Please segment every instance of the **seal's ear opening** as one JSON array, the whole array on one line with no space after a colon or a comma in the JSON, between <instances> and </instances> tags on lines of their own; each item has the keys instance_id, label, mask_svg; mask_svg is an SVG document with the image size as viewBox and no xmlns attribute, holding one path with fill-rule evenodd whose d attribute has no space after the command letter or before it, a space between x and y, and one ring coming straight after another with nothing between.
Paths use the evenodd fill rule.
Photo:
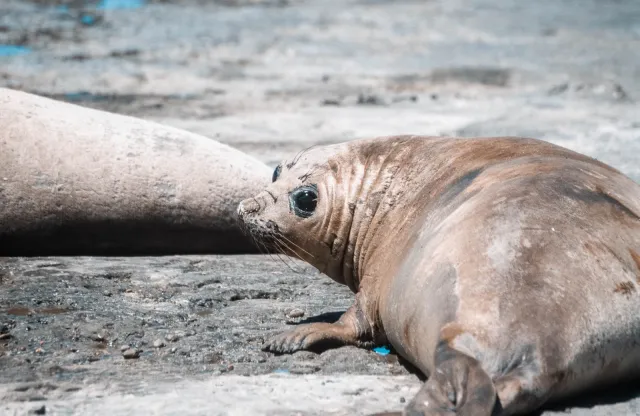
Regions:
<instances>
[{"instance_id":1,"label":"seal's ear opening","mask_svg":"<svg viewBox=\"0 0 640 416\"><path fill-rule=\"evenodd\" d=\"M292 191L289 195L290 210L295 213L296 216L303 218L309 218L315 211L317 206L318 192L317 187L314 183L313 185L307 185L299 187Z\"/></svg>"}]
</instances>

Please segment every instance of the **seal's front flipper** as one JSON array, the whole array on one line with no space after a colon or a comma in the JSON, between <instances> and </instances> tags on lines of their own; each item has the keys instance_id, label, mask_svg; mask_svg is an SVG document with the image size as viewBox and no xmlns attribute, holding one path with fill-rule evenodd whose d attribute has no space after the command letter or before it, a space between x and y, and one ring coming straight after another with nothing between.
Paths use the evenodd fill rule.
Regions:
<instances>
[{"instance_id":1,"label":"seal's front flipper","mask_svg":"<svg viewBox=\"0 0 640 416\"><path fill-rule=\"evenodd\" d=\"M314 323L301 325L293 330L287 331L276 336L266 342L262 349L266 351L277 353L292 353L301 350L306 350L317 349L321 350L355 343L350 328L342 326L338 324L320 323Z\"/></svg>"},{"instance_id":2,"label":"seal's front flipper","mask_svg":"<svg viewBox=\"0 0 640 416\"><path fill-rule=\"evenodd\" d=\"M479 362L471 357L453 349L443 342L436 351L435 358L436 369L421 389L408 405L403 414L407 416L491 416L497 400L496 389L490 377L482 368Z\"/></svg>"},{"instance_id":3,"label":"seal's front flipper","mask_svg":"<svg viewBox=\"0 0 640 416\"><path fill-rule=\"evenodd\" d=\"M270 351L276 353L292 353L299 350L322 350L347 345L364 346L369 344L373 340L371 327L362 310L356 296L356 303L345 312L336 323L319 323L303 324L293 329L280 334L266 342L262 348L265 351Z\"/></svg>"}]
</instances>

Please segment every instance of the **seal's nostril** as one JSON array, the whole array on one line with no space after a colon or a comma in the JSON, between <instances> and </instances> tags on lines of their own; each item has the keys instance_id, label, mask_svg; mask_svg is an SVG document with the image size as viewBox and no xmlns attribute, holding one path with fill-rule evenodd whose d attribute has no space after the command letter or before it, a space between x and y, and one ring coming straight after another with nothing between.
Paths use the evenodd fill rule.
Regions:
<instances>
[{"instance_id":1,"label":"seal's nostril","mask_svg":"<svg viewBox=\"0 0 640 416\"><path fill-rule=\"evenodd\" d=\"M256 200L254 199L248 199L250 200L243 201L240 205L238 209L239 213L244 214L248 214L255 213L259 211L260 211L260 206Z\"/></svg>"}]
</instances>

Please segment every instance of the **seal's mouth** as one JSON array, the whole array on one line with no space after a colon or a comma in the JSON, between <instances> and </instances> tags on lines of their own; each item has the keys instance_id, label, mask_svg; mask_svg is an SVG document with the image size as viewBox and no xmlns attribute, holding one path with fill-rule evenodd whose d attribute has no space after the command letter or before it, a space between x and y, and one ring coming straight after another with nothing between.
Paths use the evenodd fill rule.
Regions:
<instances>
[{"instance_id":1,"label":"seal's mouth","mask_svg":"<svg viewBox=\"0 0 640 416\"><path fill-rule=\"evenodd\" d=\"M240 203L236 212L238 223L243 233L253 239L257 246L264 249L268 252L275 250L281 251L277 243L282 240L282 235L277 225L274 221L262 219L256 216L260 209L260 205L255 198L250 198Z\"/></svg>"},{"instance_id":2,"label":"seal's mouth","mask_svg":"<svg viewBox=\"0 0 640 416\"><path fill-rule=\"evenodd\" d=\"M267 253L278 253L304 260L302 256L303 253L310 255L306 250L287 237L281 230L276 222L270 219L261 218L260 213L262 211L264 204L260 205L260 197L246 199L240 203L237 210L237 217L238 223L243 233L251 238L259 249Z\"/></svg>"}]
</instances>

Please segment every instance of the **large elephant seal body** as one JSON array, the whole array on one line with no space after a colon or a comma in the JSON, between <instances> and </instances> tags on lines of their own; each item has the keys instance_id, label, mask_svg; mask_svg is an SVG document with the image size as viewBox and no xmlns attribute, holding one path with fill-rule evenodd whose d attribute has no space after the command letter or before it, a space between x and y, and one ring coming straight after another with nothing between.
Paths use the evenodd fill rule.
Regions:
<instances>
[{"instance_id":1,"label":"large elephant seal body","mask_svg":"<svg viewBox=\"0 0 640 416\"><path fill-rule=\"evenodd\" d=\"M413 415L510 415L531 412L550 400L640 375L640 186L613 168L588 157L539 140L518 138L436 138L403 136L362 140L312 149L283 164L274 172L274 181L264 192L242 202L237 210L246 228L257 238L306 261L356 293L354 305L335 323L306 324L276 337L264 345L266 350L283 353L330 344L369 345L387 343L430 378L404 411Z\"/></svg>"},{"instance_id":2,"label":"large elephant seal body","mask_svg":"<svg viewBox=\"0 0 640 416\"><path fill-rule=\"evenodd\" d=\"M270 168L237 150L208 138L143 120L77 106L10 89L0 89L0 255L165 254L257 252L257 248L238 226L235 211L239 202L268 185Z\"/></svg>"}]
</instances>

